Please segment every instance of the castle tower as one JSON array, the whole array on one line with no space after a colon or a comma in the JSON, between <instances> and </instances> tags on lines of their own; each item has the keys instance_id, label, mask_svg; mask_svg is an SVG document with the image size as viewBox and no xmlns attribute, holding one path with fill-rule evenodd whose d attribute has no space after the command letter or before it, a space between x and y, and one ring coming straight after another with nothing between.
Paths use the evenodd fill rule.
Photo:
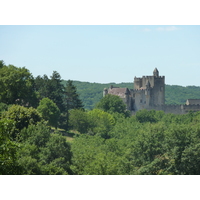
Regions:
<instances>
[{"instance_id":1,"label":"castle tower","mask_svg":"<svg viewBox=\"0 0 200 200\"><path fill-rule=\"evenodd\" d=\"M108 89L106 88L104 88L103 93L103 97L105 97L108 93Z\"/></svg>"},{"instance_id":2,"label":"castle tower","mask_svg":"<svg viewBox=\"0 0 200 200\"><path fill-rule=\"evenodd\" d=\"M153 72L153 76L158 77L159 77L159 72L157 68L155 68Z\"/></svg>"},{"instance_id":3,"label":"castle tower","mask_svg":"<svg viewBox=\"0 0 200 200\"><path fill-rule=\"evenodd\" d=\"M152 104L157 105L164 105L165 103L165 77L163 76L159 76L159 72L157 68L155 68L153 72L154 85L152 93Z\"/></svg>"}]
</instances>

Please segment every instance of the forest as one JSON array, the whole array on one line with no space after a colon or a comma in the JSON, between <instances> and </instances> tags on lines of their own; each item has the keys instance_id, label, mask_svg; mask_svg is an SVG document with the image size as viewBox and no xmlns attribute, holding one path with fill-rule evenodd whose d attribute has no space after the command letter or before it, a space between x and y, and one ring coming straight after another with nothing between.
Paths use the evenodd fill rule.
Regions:
<instances>
[{"instance_id":1,"label":"forest","mask_svg":"<svg viewBox=\"0 0 200 200\"><path fill-rule=\"evenodd\" d=\"M162 111L150 110L152 111L142 110L133 115L128 112L124 103L118 96L108 95L102 97L103 88L107 87L111 84L121 87L125 87L132 88L132 83L108 84L87 83L69 80L67 81L63 80L58 72L54 71L50 77L43 75L34 77L26 67L17 67L13 65L5 65L3 61L0 61L0 174L3 175L195 175L200 174L200 112L190 112L184 115L166 114ZM200 98L199 87L191 86L186 87L166 85L166 103L184 104L187 98Z\"/></svg>"}]
</instances>

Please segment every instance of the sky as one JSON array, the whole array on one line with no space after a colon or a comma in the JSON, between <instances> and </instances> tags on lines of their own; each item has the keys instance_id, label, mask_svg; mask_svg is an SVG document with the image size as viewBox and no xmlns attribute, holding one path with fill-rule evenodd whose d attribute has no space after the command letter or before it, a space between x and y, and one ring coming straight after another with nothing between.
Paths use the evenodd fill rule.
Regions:
<instances>
[{"instance_id":1,"label":"sky","mask_svg":"<svg viewBox=\"0 0 200 200\"><path fill-rule=\"evenodd\" d=\"M108 83L113 82L117 83L126 82L133 82L135 76L140 78L144 75L152 75L155 67L158 69L161 76L165 75L165 83L171 85L180 85L184 86L193 85L200 86L200 26L184 25L125 25L62 25L63 26L55 25L46 26L22 25L9 26L0 25L0 60L4 61L6 65L12 64L18 67L24 67L28 68L34 77L45 74L50 76L54 70L60 73L62 79L101 83Z\"/></svg>"}]
</instances>

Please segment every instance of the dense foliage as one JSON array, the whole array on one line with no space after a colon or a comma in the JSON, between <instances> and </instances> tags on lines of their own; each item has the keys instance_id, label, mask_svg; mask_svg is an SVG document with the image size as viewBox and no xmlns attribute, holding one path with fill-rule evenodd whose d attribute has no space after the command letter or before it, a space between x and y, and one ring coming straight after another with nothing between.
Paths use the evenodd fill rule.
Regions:
<instances>
[{"instance_id":1,"label":"dense foliage","mask_svg":"<svg viewBox=\"0 0 200 200\"><path fill-rule=\"evenodd\" d=\"M4 62L0 62L0 70L8 71L1 76L0 81L6 80L7 83L11 79L10 72L10 68L15 71L27 72L33 82L34 90L28 90L33 87L27 87L27 91L30 95L23 96L24 88L20 89L19 85L15 81L25 85L29 79L15 79L11 80L11 85L17 86L17 92L15 87L8 87L7 90L13 99L12 101L8 100L5 91L1 90L0 95L1 99L0 106L0 174L55 175L90 175L94 174L103 175L135 175L139 174L162 175L177 175L200 174L200 112L189 112L184 115L166 114L162 111L150 110L152 111L142 110L138 112L133 116L127 115L123 102L117 97L109 95L98 101L95 109L88 110L84 109L82 102L79 98L78 92L72 81L68 81L64 86L60 76L56 71L49 79L46 75L32 79L32 75L25 68L21 69L5 66ZM30 102L30 96L34 98ZM61 130L60 127L67 127Z\"/></svg>"}]
</instances>

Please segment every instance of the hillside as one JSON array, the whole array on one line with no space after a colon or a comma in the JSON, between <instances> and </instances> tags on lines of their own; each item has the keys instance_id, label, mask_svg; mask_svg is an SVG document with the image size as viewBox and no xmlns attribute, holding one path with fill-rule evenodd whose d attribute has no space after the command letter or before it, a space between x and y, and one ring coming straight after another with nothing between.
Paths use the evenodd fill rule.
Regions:
<instances>
[{"instance_id":1,"label":"hillside","mask_svg":"<svg viewBox=\"0 0 200 200\"><path fill-rule=\"evenodd\" d=\"M73 81L73 83L77 88L77 92L78 92L83 103L86 109L90 109L94 108L95 104L102 98L104 88L108 88L111 84L112 85L116 87L126 87L130 89L134 88L133 87L133 83L118 83L120 84L112 83L104 84L98 83L94 83L77 81ZM200 87L194 86L189 86L185 87L176 85L166 85L165 92L165 103L168 104L183 104L185 103L187 99L196 99L200 98ZM63 80L63 84L67 83Z\"/></svg>"}]
</instances>

